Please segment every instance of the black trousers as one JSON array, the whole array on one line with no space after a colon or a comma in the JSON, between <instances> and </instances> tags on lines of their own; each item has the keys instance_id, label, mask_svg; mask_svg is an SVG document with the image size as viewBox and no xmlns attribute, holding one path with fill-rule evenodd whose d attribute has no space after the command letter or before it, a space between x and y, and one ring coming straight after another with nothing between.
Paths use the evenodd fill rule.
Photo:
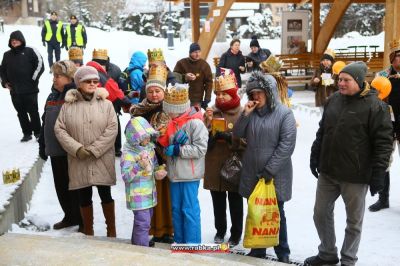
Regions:
<instances>
[{"instance_id":1,"label":"black trousers","mask_svg":"<svg viewBox=\"0 0 400 266\"><path fill-rule=\"evenodd\" d=\"M53 174L55 187L58 199L62 209L65 215L64 216L63 221L74 225L82 224L79 206L79 196L77 190L68 190L69 181L68 168L68 163L67 156L52 156L50 157Z\"/></svg>"},{"instance_id":2,"label":"black trousers","mask_svg":"<svg viewBox=\"0 0 400 266\"><path fill-rule=\"evenodd\" d=\"M48 58L49 67L51 67L53 64L53 51L55 54L56 62L59 61L60 61L60 56L61 52L60 43L47 42L47 46Z\"/></svg>"},{"instance_id":3,"label":"black trousers","mask_svg":"<svg viewBox=\"0 0 400 266\"><path fill-rule=\"evenodd\" d=\"M80 189L77 190L79 194L79 203L81 207L84 207L92 205L92 196L93 192L92 190L92 186L88 187L87 187ZM111 186L96 186L101 200L101 203L104 204L108 203L113 202L113 200L111 196Z\"/></svg>"},{"instance_id":4,"label":"black trousers","mask_svg":"<svg viewBox=\"0 0 400 266\"><path fill-rule=\"evenodd\" d=\"M222 237L225 236L227 228L226 207L226 196L228 193L228 198L230 214L231 218L232 226L230 230L231 235L230 238L234 240L240 240L241 238L243 227L243 199L238 192L224 192L210 191L212 196L214 212L215 223L215 227L217 231L217 235Z\"/></svg>"},{"instance_id":5,"label":"black trousers","mask_svg":"<svg viewBox=\"0 0 400 266\"><path fill-rule=\"evenodd\" d=\"M384 179L384 189L380 192L379 193L379 197L385 200L389 198L390 181L390 173L391 172L387 171Z\"/></svg>"},{"instance_id":6,"label":"black trousers","mask_svg":"<svg viewBox=\"0 0 400 266\"><path fill-rule=\"evenodd\" d=\"M32 131L36 135L40 134L40 130L41 126L39 113L38 110L38 93L32 93L30 94L11 94L12 103L17 113L21 128L24 135L32 135Z\"/></svg>"},{"instance_id":7,"label":"black trousers","mask_svg":"<svg viewBox=\"0 0 400 266\"><path fill-rule=\"evenodd\" d=\"M121 151L122 145L121 131L121 127L120 123L119 114L117 113L118 130L118 133L114 144L115 148L115 152L117 152Z\"/></svg>"}]
</instances>

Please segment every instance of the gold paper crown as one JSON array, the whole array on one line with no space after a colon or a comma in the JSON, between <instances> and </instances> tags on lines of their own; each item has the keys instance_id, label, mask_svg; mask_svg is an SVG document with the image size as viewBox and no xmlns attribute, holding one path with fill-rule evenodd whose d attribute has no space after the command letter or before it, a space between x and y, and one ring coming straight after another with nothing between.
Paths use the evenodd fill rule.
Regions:
<instances>
[{"instance_id":1,"label":"gold paper crown","mask_svg":"<svg viewBox=\"0 0 400 266\"><path fill-rule=\"evenodd\" d=\"M270 55L267 59L260 64L260 68L265 71L263 72L269 73L273 73L278 72L282 65L283 64L281 60L279 60L279 57L275 57L274 55Z\"/></svg>"},{"instance_id":2,"label":"gold paper crown","mask_svg":"<svg viewBox=\"0 0 400 266\"><path fill-rule=\"evenodd\" d=\"M392 53L400 50L400 40L393 40L393 41L389 43L390 51L390 53Z\"/></svg>"},{"instance_id":3,"label":"gold paper crown","mask_svg":"<svg viewBox=\"0 0 400 266\"><path fill-rule=\"evenodd\" d=\"M168 73L166 66L162 65L156 65L150 67L148 76L148 80L157 80L161 81L166 82Z\"/></svg>"},{"instance_id":4,"label":"gold paper crown","mask_svg":"<svg viewBox=\"0 0 400 266\"><path fill-rule=\"evenodd\" d=\"M329 48L327 48L324 53L325 54L330 55L334 60L335 58L336 54L333 49Z\"/></svg>"},{"instance_id":5,"label":"gold paper crown","mask_svg":"<svg viewBox=\"0 0 400 266\"><path fill-rule=\"evenodd\" d=\"M164 101L168 103L169 104L175 105L179 105L186 104L189 100L189 85L187 84L181 84L177 83L174 85L169 84L166 90L165 91Z\"/></svg>"},{"instance_id":6,"label":"gold paper crown","mask_svg":"<svg viewBox=\"0 0 400 266\"><path fill-rule=\"evenodd\" d=\"M164 61L164 58L162 49L153 49L152 52L149 48L148 50L148 57L149 65L150 65L155 62L160 61Z\"/></svg>"},{"instance_id":7,"label":"gold paper crown","mask_svg":"<svg viewBox=\"0 0 400 266\"><path fill-rule=\"evenodd\" d=\"M82 60L83 58L83 54L82 49L81 49L77 47L71 47L68 52L69 60Z\"/></svg>"},{"instance_id":8,"label":"gold paper crown","mask_svg":"<svg viewBox=\"0 0 400 266\"><path fill-rule=\"evenodd\" d=\"M92 59L107 60L108 60L108 53L107 49L99 49L97 50L95 49L93 50Z\"/></svg>"},{"instance_id":9,"label":"gold paper crown","mask_svg":"<svg viewBox=\"0 0 400 266\"><path fill-rule=\"evenodd\" d=\"M237 84L236 79L234 73L229 73L229 71L225 71L225 74L218 77L217 76L216 82L217 80L216 84L215 91L223 91L228 90L233 88L237 88Z\"/></svg>"}]
</instances>

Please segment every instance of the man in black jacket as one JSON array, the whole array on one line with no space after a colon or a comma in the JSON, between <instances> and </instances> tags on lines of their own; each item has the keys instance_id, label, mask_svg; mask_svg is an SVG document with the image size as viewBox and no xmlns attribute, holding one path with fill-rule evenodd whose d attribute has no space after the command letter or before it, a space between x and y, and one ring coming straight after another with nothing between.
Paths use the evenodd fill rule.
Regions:
<instances>
[{"instance_id":1,"label":"man in black jacket","mask_svg":"<svg viewBox=\"0 0 400 266\"><path fill-rule=\"evenodd\" d=\"M270 50L269 49L261 48L258 41L256 36L253 36L250 45L251 52L246 56L247 69L249 72L257 70L261 70L260 66L259 66L261 62L265 61L271 54Z\"/></svg>"},{"instance_id":2,"label":"man in black jacket","mask_svg":"<svg viewBox=\"0 0 400 266\"><path fill-rule=\"evenodd\" d=\"M32 131L37 139L40 134L40 119L38 109L38 87L39 79L44 70L43 59L37 50L33 48L27 47L24 37L21 31L15 31L10 34L9 44L10 50L4 53L1 65L2 65L0 73L2 86L10 90L12 102L18 114L19 121L23 132L23 137L20 142L25 142L32 139Z\"/></svg>"},{"instance_id":3,"label":"man in black jacket","mask_svg":"<svg viewBox=\"0 0 400 266\"><path fill-rule=\"evenodd\" d=\"M321 242L318 255L307 258L303 264L308 265L316 265L335 264L339 262L336 244L333 213L335 202L340 195L343 199L347 213L345 236L341 251L341 265L354 265L357 261L357 253L360 241L365 207L365 198L369 187L372 196L383 188L383 181L392 151L393 138L392 133L393 129L387 104L378 99L376 91L369 89L368 83L364 82L367 69L366 63L360 62L355 62L343 68L339 75L339 91L333 94L327 101L317 134L311 150L310 167L313 174L318 179L314 212L314 222Z\"/></svg>"}]
</instances>

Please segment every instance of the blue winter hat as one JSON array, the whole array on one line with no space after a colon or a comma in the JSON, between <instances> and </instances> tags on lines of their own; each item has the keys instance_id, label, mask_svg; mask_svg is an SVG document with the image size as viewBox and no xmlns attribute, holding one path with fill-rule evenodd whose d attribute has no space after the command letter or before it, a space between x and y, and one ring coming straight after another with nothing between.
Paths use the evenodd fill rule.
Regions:
<instances>
[{"instance_id":1,"label":"blue winter hat","mask_svg":"<svg viewBox=\"0 0 400 266\"><path fill-rule=\"evenodd\" d=\"M190 45L189 54L191 54L193 52L201 50L200 45L197 43L193 43Z\"/></svg>"}]
</instances>

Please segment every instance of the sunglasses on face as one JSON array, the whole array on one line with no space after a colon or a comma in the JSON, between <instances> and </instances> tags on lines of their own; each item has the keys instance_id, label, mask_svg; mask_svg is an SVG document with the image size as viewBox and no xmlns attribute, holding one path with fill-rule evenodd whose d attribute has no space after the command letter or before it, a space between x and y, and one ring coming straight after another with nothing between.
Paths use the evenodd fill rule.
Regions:
<instances>
[{"instance_id":1,"label":"sunglasses on face","mask_svg":"<svg viewBox=\"0 0 400 266\"><path fill-rule=\"evenodd\" d=\"M96 85L100 82L97 80L84 80L86 81L82 81L87 84L92 84Z\"/></svg>"}]
</instances>

